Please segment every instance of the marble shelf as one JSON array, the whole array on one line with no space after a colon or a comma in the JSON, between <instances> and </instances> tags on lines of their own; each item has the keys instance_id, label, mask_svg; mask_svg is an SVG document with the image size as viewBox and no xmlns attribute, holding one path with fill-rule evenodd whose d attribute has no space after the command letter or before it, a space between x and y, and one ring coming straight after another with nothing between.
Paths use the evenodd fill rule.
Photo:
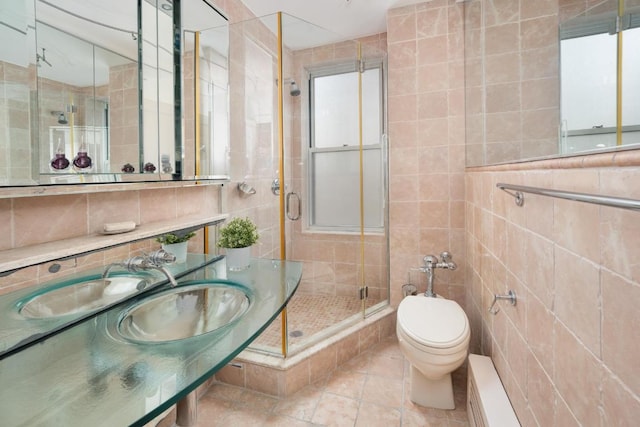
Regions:
<instances>
[{"instance_id":1,"label":"marble shelf","mask_svg":"<svg viewBox=\"0 0 640 427\"><path fill-rule=\"evenodd\" d=\"M5 275L23 268L51 261L69 258L137 241L155 237L172 231L196 228L209 225L214 225L227 219L228 214L218 214L207 216L188 216L161 221L148 223L139 225L136 229L126 233L105 235L98 233L34 245L0 251L0 275Z\"/></svg>"}]
</instances>

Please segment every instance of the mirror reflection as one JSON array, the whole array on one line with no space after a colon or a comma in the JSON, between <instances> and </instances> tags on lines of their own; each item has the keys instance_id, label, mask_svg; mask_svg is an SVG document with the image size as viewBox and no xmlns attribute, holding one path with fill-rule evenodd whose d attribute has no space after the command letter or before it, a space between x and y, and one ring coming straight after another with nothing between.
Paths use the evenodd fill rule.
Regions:
<instances>
[{"instance_id":1,"label":"mirror reflection","mask_svg":"<svg viewBox=\"0 0 640 427\"><path fill-rule=\"evenodd\" d=\"M183 84L184 154L183 177L194 178L226 178L229 174L229 41L227 20L205 0L198 2L190 2L183 5L182 27L183 31Z\"/></svg>"},{"instance_id":2,"label":"mirror reflection","mask_svg":"<svg viewBox=\"0 0 640 427\"><path fill-rule=\"evenodd\" d=\"M546 6L547 15L535 20L516 14L508 24L483 20L495 12L488 2L475 0L465 3L465 110L466 166L482 166L570 156L578 154L639 148L640 139L640 4L640 0L597 0L589 2L551 2ZM520 28L520 38L506 37L515 28Z\"/></svg>"},{"instance_id":3,"label":"mirror reflection","mask_svg":"<svg viewBox=\"0 0 640 427\"><path fill-rule=\"evenodd\" d=\"M560 155L615 147L640 143L640 67L640 7L621 11L595 9L561 24L560 30L561 74L561 120ZM619 43L622 49L618 52Z\"/></svg>"},{"instance_id":4,"label":"mirror reflection","mask_svg":"<svg viewBox=\"0 0 640 427\"><path fill-rule=\"evenodd\" d=\"M0 186L138 181L173 180L199 178L226 178L228 171L228 91L227 76L228 40L226 19L204 0L183 5L177 0L146 0L139 2L120 0L109 2L69 0L21 0L4 4L0 12L0 34L4 44L0 59ZM200 58L204 72L199 89L201 93L199 149L195 148L194 112L183 112L182 91L188 77L174 74L182 71L180 53L190 47L193 64L193 45L174 43L174 24L180 25L182 19L185 34L201 33Z\"/></svg>"},{"instance_id":5,"label":"mirror reflection","mask_svg":"<svg viewBox=\"0 0 640 427\"><path fill-rule=\"evenodd\" d=\"M40 151L39 172L43 174L81 172L103 173L118 172L119 166L127 163L139 165L138 140L138 95L137 60L105 49L43 23L37 21L38 44L37 68L38 82L38 112ZM137 51L135 42L130 36L128 42L133 44L133 54Z\"/></svg>"}]
</instances>

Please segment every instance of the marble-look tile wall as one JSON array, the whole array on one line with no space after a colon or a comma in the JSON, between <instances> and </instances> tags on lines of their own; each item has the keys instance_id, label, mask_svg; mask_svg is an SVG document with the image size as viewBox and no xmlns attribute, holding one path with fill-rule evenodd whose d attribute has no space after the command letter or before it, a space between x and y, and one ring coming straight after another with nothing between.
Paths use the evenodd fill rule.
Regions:
<instances>
[{"instance_id":1,"label":"marble-look tile wall","mask_svg":"<svg viewBox=\"0 0 640 427\"><path fill-rule=\"evenodd\" d=\"M355 234L335 233L312 233L307 230L308 182L307 178L309 163L308 152L302 148L309 146L308 70L315 67L352 62L357 58L360 43L362 56L365 60L374 58L383 59L386 55L386 34L379 34L352 41L347 41L293 52L292 76L301 90L301 95L295 97L286 97L291 105L290 114L292 162L290 163L293 170L292 190L300 196L302 207L302 219L293 223L292 232L291 259L302 261L304 265L304 271L299 293L335 295L357 298L362 281L360 275L364 274L364 282L368 288L370 302L378 302L388 297L387 237L383 234L365 234L365 267L363 272L360 266L360 236Z\"/></svg>"},{"instance_id":2,"label":"marble-look tile wall","mask_svg":"<svg viewBox=\"0 0 640 427\"><path fill-rule=\"evenodd\" d=\"M138 74L137 63L110 67L108 93L110 118L109 129L109 142L111 146L111 156L110 160L111 172L119 173L124 165L129 163L136 168L136 173L140 172L139 135L138 110Z\"/></svg>"},{"instance_id":3,"label":"marble-look tile wall","mask_svg":"<svg viewBox=\"0 0 640 427\"><path fill-rule=\"evenodd\" d=\"M452 2L434 1L388 12L390 81L389 85L391 149L391 277L392 299L397 304L407 268L417 265L424 253L438 252L445 242L460 245L459 233L464 234L464 249L451 249L466 275L454 277L452 298L468 300L464 306L472 325L472 351L491 355L523 426L632 425L640 416L639 386L634 373L640 338L637 328L640 291L636 268L639 257L637 213L527 195L524 209L516 207L512 197L494 187L497 181L638 198L638 156L613 155L577 157L550 164L508 165L486 170L464 170L464 135L455 141L455 130L464 129L464 112L455 114L450 101L462 79L462 67L455 56L448 57L453 42L463 35L463 28L455 18L460 9ZM499 27L498 18L507 20L505 29L523 12L534 21L546 17L530 15L549 10L549 1L532 9L528 2L497 1L484 2L495 18L491 25ZM513 135L503 135L504 142L521 144L526 115L552 113L553 105L524 113L519 97ZM486 313L494 292L504 293L511 287L519 296L517 307L503 306L497 317ZM531 86L550 84L549 90L528 92L553 96L554 77L543 73L547 61L539 61L537 70L531 69ZM546 139L557 125L551 119L538 121L530 130L530 139ZM506 80L490 84L509 85L508 73L524 73L520 61L510 68L507 51L495 55L503 55L504 67L494 67ZM512 37L496 37L495 42L521 42L520 26ZM507 95L495 97L495 109L506 108L502 100L514 100ZM430 217L439 198L450 204ZM459 199L464 205L454 217L452 208ZM545 40L534 32L529 41L534 44ZM424 41L426 30L443 32ZM544 57L548 49L542 46L534 49ZM429 71L441 64L435 79ZM499 58L480 57L485 63ZM441 101L421 105L424 99ZM433 110L448 104L448 111ZM509 112L495 110L496 117ZM481 111L478 118L490 121ZM445 33L444 15L449 29ZM430 22L425 28L416 24ZM464 185L457 179L464 175ZM450 186L440 192L442 184Z\"/></svg>"},{"instance_id":4,"label":"marble-look tile wall","mask_svg":"<svg viewBox=\"0 0 640 427\"><path fill-rule=\"evenodd\" d=\"M227 204L225 209L231 217L248 217L257 223L260 235L258 243L252 247L252 256L270 258L280 258L279 197L272 193L271 186L274 179L278 177L279 164L278 149L278 123L276 90L277 38L261 20L253 18L238 23L231 19L230 32L230 53L229 57L230 75L230 153L231 181L229 185L224 187ZM245 182L256 190L255 195L246 195L237 190L237 184ZM285 183L292 173L285 168ZM285 150L285 157L290 158L290 151Z\"/></svg>"},{"instance_id":5,"label":"marble-look tile wall","mask_svg":"<svg viewBox=\"0 0 640 427\"><path fill-rule=\"evenodd\" d=\"M104 223L111 222L134 221L139 225L191 215L219 213L219 186L197 186L189 183L183 187L162 188L128 191L125 184L118 191L0 199L0 250L22 247L93 234L98 239ZM0 277L0 294L108 264L161 246L152 239L134 243L77 258L77 265L71 260L59 262L63 268L56 274L48 273L49 263L23 269L8 276ZM189 252L204 253L204 242L202 232L189 241Z\"/></svg>"},{"instance_id":6,"label":"marble-look tile wall","mask_svg":"<svg viewBox=\"0 0 640 427\"><path fill-rule=\"evenodd\" d=\"M640 199L639 167L609 167L574 169L562 169L562 160L555 170L488 171L467 173L467 251L469 255L467 312L472 324L472 351L491 355L522 425L557 426L587 425L594 426L633 425L640 416L640 382L636 373L640 348L639 314L640 294L640 229L637 212L526 194L524 207L517 207L512 197L495 186L499 182ZM486 312L494 293L505 293L509 289L514 290L519 298L515 308L501 303L501 310L495 317Z\"/></svg>"},{"instance_id":7,"label":"marble-look tile wall","mask_svg":"<svg viewBox=\"0 0 640 427\"><path fill-rule=\"evenodd\" d=\"M498 182L633 198L640 197L640 188L635 183L640 172L640 156L633 151L466 170L466 258L467 311L472 327L471 351L491 355L522 426L633 425L640 416L640 385L635 372L640 340L638 306L640 299L639 275L636 266L640 259L638 212L526 194L524 207L516 207L513 197L495 187ZM483 40L485 45L475 58L481 67L471 67L467 76L477 89L467 92L467 139L472 145L486 143L485 161L492 163L533 155L525 146L546 147L556 143L557 115L554 99L558 100L557 61L553 54L557 19L604 2L584 0L531 2L524 1L474 0L465 4L466 11L483 11L474 25L466 28L468 44ZM519 297L515 308L503 303L496 317L486 312L495 293L504 294L511 288ZM475 164L476 156L473 145L467 152L467 164ZM472 71L483 69L482 79Z\"/></svg>"},{"instance_id":8,"label":"marble-look tile wall","mask_svg":"<svg viewBox=\"0 0 640 427\"><path fill-rule=\"evenodd\" d=\"M464 59L463 5L452 0L435 0L389 11L387 16L389 72L388 96L389 108L390 207L390 279L392 305L397 305L402 298L401 285L406 282L409 270L423 265L422 257L429 254L437 255L446 250L451 252L455 261L461 266L466 258L464 241L465 195L464 180L465 162ZM464 269L437 271L435 283L436 292L464 304L465 296ZM425 280L419 285L419 291L425 292Z\"/></svg>"},{"instance_id":9,"label":"marble-look tile wall","mask_svg":"<svg viewBox=\"0 0 640 427\"><path fill-rule=\"evenodd\" d=\"M11 63L0 61L0 183L13 182L20 179L27 183L31 179L33 163L29 148L32 138L32 130L30 124L32 113L30 109L33 71ZM10 141L14 141L13 145Z\"/></svg>"},{"instance_id":10,"label":"marble-look tile wall","mask_svg":"<svg viewBox=\"0 0 640 427\"><path fill-rule=\"evenodd\" d=\"M549 155L558 154L559 78L557 30L559 19L559 8L557 0L535 2L492 0L473 0L465 3L465 43L467 135L466 165L493 164Z\"/></svg>"}]
</instances>

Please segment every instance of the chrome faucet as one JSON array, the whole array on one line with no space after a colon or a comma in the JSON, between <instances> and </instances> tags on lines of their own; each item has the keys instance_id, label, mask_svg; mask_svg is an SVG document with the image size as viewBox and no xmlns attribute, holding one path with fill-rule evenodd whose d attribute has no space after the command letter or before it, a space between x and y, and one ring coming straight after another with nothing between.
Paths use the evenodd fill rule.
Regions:
<instances>
[{"instance_id":1,"label":"chrome faucet","mask_svg":"<svg viewBox=\"0 0 640 427\"><path fill-rule=\"evenodd\" d=\"M423 260L425 265L419 269L427 274L427 288L425 292L425 297L437 297L436 293L433 291L434 271L435 268L441 268L453 270L457 269L457 264L452 261L452 257L450 253L445 251L440 254L442 261L439 261L437 256L433 255L426 255Z\"/></svg>"},{"instance_id":2,"label":"chrome faucet","mask_svg":"<svg viewBox=\"0 0 640 427\"><path fill-rule=\"evenodd\" d=\"M142 256L135 256L123 261L110 264L106 267L102 275L103 280L107 278L112 268L118 266L124 268L130 272L134 272L150 270L157 270L163 273L169 281L172 287L176 287L177 283L174 277L166 268L163 264L175 261L175 255L160 249L150 254L146 254Z\"/></svg>"}]
</instances>

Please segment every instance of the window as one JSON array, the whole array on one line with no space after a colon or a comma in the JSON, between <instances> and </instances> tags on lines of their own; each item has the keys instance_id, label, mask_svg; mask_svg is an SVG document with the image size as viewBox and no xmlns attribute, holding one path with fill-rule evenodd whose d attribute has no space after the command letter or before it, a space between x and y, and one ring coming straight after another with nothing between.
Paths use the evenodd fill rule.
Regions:
<instances>
[{"instance_id":1,"label":"window","mask_svg":"<svg viewBox=\"0 0 640 427\"><path fill-rule=\"evenodd\" d=\"M360 229L359 127L358 72L353 65L349 67L334 67L330 69L317 70L310 73L310 119L309 176L309 219L311 228L330 231L356 231ZM381 231L384 227L384 159L382 142L385 130L384 123L383 67L381 62L366 64L362 76L362 105L364 204L364 223L366 231Z\"/></svg>"}]
</instances>

